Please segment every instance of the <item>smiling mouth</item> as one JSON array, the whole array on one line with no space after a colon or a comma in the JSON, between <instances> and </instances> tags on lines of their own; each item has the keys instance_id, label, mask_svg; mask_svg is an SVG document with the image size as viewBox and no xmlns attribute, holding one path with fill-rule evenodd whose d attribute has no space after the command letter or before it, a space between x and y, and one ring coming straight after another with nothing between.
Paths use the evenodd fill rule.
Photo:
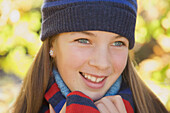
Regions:
<instances>
[{"instance_id":1,"label":"smiling mouth","mask_svg":"<svg viewBox=\"0 0 170 113\"><path fill-rule=\"evenodd\" d=\"M93 76L89 74L81 72L79 73L87 80L95 83L99 83L103 81L106 77L99 77Z\"/></svg>"}]
</instances>

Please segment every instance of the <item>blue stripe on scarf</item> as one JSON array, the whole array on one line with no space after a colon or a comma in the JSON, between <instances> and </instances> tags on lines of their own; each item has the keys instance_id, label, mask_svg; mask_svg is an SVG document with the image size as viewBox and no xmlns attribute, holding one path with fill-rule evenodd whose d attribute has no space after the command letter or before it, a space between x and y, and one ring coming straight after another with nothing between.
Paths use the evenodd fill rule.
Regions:
<instances>
[{"instance_id":1,"label":"blue stripe on scarf","mask_svg":"<svg viewBox=\"0 0 170 113\"><path fill-rule=\"evenodd\" d=\"M120 90L118 93L119 96L120 94L122 98L130 102L131 105L134 111L135 111L135 108L133 98L132 93L128 85L124 82L122 82Z\"/></svg>"},{"instance_id":2,"label":"blue stripe on scarf","mask_svg":"<svg viewBox=\"0 0 170 113\"><path fill-rule=\"evenodd\" d=\"M136 12L137 9L133 6L134 5L129 2L130 1L123 0L57 0L59 1L46 2L44 3L43 8L46 8L60 5L64 5L72 3L81 2L95 2L99 1L110 2L120 3L126 5L130 7ZM133 2L136 4L136 1Z\"/></svg>"},{"instance_id":3,"label":"blue stripe on scarf","mask_svg":"<svg viewBox=\"0 0 170 113\"><path fill-rule=\"evenodd\" d=\"M57 105L56 105L54 109L56 113L59 113L62 108L64 105L66 101L66 99L61 100Z\"/></svg>"},{"instance_id":4,"label":"blue stripe on scarf","mask_svg":"<svg viewBox=\"0 0 170 113\"><path fill-rule=\"evenodd\" d=\"M119 94L125 94L123 93L130 94L131 96L132 92L128 89L125 89L121 91L120 90Z\"/></svg>"},{"instance_id":5,"label":"blue stripe on scarf","mask_svg":"<svg viewBox=\"0 0 170 113\"><path fill-rule=\"evenodd\" d=\"M53 94L53 97L49 99L49 102L53 103L54 107L55 106L61 101L66 98L60 93L62 92L57 92L57 94L56 92L54 96Z\"/></svg>"},{"instance_id":6,"label":"blue stripe on scarf","mask_svg":"<svg viewBox=\"0 0 170 113\"><path fill-rule=\"evenodd\" d=\"M72 104L76 104L89 106L94 108L97 109L97 107L93 104L95 103L91 103L93 102L89 99L84 97L82 97L78 95L73 95L69 96L66 98L71 100L67 102L67 106L71 105Z\"/></svg>"}]
</instances>

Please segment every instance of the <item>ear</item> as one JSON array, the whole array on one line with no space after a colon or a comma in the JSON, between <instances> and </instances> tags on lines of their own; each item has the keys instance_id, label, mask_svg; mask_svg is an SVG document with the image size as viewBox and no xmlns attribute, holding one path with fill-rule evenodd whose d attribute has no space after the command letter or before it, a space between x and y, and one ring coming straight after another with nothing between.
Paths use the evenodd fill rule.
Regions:
<instances>
[{"instance_id":1,"label":"ear","mask_svg":"<svg viewBox=\"0 0 170 113\"><path fill-rule=\"evenodd\" d=\"M55 51L53 47L51 47L49 53L52 58L55 58L56 54L55 56Z\"/></svg>"},{"instance_id":2,"label":"ear","mask_svg":"<svg viewBox=\"0 0 170 113\"><path fill-rule=\"evenodd\" d=\"M52 42L49 53L52 58L55 58L56 54L55 56L55 46L52 44L55 42Z\"/></svg>"},{"instance_id":3,"label":"ear","mask_svg":"<svg viewBox=\"0 0 170 113\"><path fill-rule=\"evenodd\" d=\"M51 45L49 53L52 58L55 58L56 56L56 46L55 42L56 44L55 40L56 42L55 38L53 38L51 44Z\"/></svg>"}]
</instances>

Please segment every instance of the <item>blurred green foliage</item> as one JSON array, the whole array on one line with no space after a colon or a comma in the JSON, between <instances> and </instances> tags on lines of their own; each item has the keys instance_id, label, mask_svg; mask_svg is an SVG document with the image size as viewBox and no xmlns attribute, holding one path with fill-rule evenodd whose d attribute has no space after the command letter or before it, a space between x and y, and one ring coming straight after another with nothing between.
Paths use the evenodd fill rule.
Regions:
<instances>
[{"instance_id":1,"label":"blurred green foliage","mask_svg":"<svg viewBox=\"0 0 170 113\"><path fill-rule=\"evenodd\" d=\"M170 112L170 0L138 0L138 5L139 5L137 21L136 28L136 44L134 49L132 52L139 60L137 68L142 78L151 89L157 94ZM40 10L42 2L42 0L0 0L0 69L5 71L7 73L12 73L23 79L34 58L42 43L39 38L41 26L41 14ZM160 91L156 90L155 87L161 89ZM141 52L143 54L137 54ZM151 52L147 51L151 50Z\"/></svg>"},{"instance_id":2,"label":"blurred green foliage","mask_svg":"<svg viewBox=\"0 0 170 113\"><path fill-rule=\"evenodd\" d=\"M41 26L41 17L40 8L41 4L40 3L43 1L35 2L40 5L36 5L34 1L27 1L26 0L24 4L15 1L5 0L1 1L1 5L0 14L1 16L0 21L1 19L0 28L0 47L1 45L0 52L0 68L4 70L5 72L9 73L13 73L17 75L22 78L24 77L34 57L38 50L41 45L41 42L39 38L39 34ZM29 6L24 7L21 5L26 5L27 2L28 5Z\"/></svg>"}]
</instances>

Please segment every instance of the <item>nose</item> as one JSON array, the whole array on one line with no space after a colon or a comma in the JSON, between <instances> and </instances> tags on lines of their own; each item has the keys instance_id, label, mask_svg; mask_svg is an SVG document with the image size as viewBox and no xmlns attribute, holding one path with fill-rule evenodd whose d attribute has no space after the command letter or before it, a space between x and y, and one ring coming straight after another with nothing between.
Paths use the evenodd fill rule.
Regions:
<instances>
[{"instance_id":1,"label":"nose","mask_svg":"<svg viewBox=\"0 0 170 113\"><path fill-rule=\"evenodd\" d=\"M109 52L110 51L106 48L108 47L96 47L91 56L89 60L89 65L93 66L101 70L105 70L109 68L110 68L111 64Z\"/></svg>"}]
</instances>

